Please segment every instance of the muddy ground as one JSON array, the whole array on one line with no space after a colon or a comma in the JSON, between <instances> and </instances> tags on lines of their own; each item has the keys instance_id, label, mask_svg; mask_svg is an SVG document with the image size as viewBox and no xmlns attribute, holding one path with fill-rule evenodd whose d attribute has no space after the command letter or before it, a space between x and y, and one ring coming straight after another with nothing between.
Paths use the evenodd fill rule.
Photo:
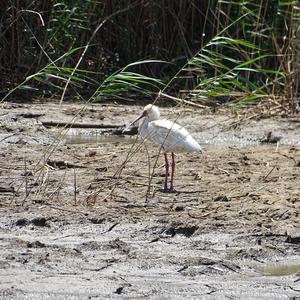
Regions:
<instances>
[{"instance_id":1,"label":"muddy ground","mask_svg":"<svg viewBox=\"0 0 300 300\"><path fill-rule=\"evenodd\" d=\"M82 124L98 124L100 128L124 125L137 116L142 107L134 106L92 105L81 111L82 104L64 104L60 107L52 103L18 104L20 103L1 103L0 123L0 299L242 299L300 299L300 130L300 118L296 116L264 118L255 113L247 115L230 112L201 112L194 109L162 108L162 115L172 119L179 117L178 122L186 126L204 148L204 154L178 154L175 178L176 193L161 193L164 171L163 159L160 157L152 179L150 193L146 198L149 181L149 162L146 150L135 143L135 137L109 136L115 128L73 129L66 134L61 127L54 129L50 123L74 122ZM148 143L151 171L157 155L157 147ZM123 165L129 155L129 160Z\"/></svg>"}]
</instances>

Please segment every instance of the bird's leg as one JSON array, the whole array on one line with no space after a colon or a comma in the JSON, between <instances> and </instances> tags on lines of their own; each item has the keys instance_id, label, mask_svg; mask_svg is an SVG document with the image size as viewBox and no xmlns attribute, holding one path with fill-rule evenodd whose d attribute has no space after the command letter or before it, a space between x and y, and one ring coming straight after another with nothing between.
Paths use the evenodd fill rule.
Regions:
<instances>
[{"instance_id":1,"label":"bird's leg","mask_svg":"<svg viewBox=\"0 0 300 300\"><path fill-rule=\"evenodd\" d=\"M166 153L164 153L165 161L165 178L164 191L166 192L168 189L168 181L169 167L168 158Z\"/></svg>"},{"instance_id":2,"label":"bird's leg","mask_svg":"<svg viewBox=\"0 0 300 300\"><path fill-rule=\"evenodd\" d=\"M172 151L172 156L171 171L171 178L170 191L173 191L174 190L173 183L174 174L175 168L175 156L173 152Z\"/></svg>"}]
</instances>

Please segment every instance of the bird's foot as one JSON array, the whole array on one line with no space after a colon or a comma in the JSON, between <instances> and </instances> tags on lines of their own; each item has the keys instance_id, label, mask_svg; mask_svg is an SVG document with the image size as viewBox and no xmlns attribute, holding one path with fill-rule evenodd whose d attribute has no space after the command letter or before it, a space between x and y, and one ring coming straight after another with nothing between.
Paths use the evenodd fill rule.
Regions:
<instances>
[{"instance_id":1,"label":"bird's foot","mask_svg":"<svg viewBox=\"0 0 300 300\"><path fill-rule=\"evenodd\" d=\"M165 188L167 187L164 188L159 190L160 192L167 193L176 193L177 192L173 187L171 188Z\"/></svg>"},{"instance_id":2,"label":"bird's foot","mask_svg":"<svg viewBox=\"0 0 300 300\"><path fill-rule=\"evenodd\" d=\"M170 187L168 192L171 193L177 193L177 191L173 188L175 187Z\"/></svg>"}]
</instances>

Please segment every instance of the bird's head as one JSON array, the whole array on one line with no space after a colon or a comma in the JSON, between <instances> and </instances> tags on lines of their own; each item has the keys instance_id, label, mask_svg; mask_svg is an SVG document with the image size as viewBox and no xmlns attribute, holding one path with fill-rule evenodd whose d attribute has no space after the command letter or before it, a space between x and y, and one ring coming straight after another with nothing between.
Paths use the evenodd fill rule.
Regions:
<instances>
[{"instance_id":1,"label":"bird's head","mask_svg":"<svg viewBox=\"0 0 300 300\"><path fill-rule=\"evenodd\" d=\"M158 120L160 116L160 112L158 107L152 104L148 104L144 109L142 114L139 118L141 119L143 117L148 117L150 121Z\"/></svg>"},{"instance_id":2,"label":"bird's head","mask_svg":"<svg viewBox=\"0 0 300 300\"><path fill-rule=\"evenodd\" d=\"M129 128L135 123L140 120L144 118L148 118L150 122L151 121L158 120L160 116L159 108L156 106L152 104L149 104L145 106L143 111L141 115L128 125L123 131L124 132Z\"/></svg>"}]
</instances>

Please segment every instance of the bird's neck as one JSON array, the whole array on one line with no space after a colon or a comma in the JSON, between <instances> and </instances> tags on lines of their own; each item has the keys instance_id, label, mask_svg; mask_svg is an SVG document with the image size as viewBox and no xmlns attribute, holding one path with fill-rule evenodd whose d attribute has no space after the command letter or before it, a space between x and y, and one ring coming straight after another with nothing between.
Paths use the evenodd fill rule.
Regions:
<instances>
[{"instance_id":1,"label":"bird's neck","mask_svg":"<svg viewBox=\"0 0 300 300\"><path fill-rule=\"evenodd\" d=\"M144 118L140 120L139 125L139 134L142 136L147 136L148 134L148 128L149 122L149 118Z\"/></svg>"}]
</instances>

